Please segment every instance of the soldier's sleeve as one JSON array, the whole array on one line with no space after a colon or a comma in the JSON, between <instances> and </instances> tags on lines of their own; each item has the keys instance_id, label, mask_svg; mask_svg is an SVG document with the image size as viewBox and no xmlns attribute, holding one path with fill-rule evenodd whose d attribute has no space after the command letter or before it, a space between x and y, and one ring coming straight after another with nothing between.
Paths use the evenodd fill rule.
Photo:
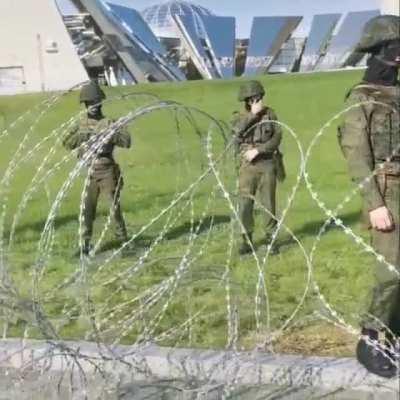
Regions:
<instances>
[{"instance_id":1,"label":"soldier's sleeve","mask_svg":"<svg viewBox=\"0 0 400 400\"><path fill-rule=\"evenodd\" d=\"M118 129L113 136L113 144L116 146L124 148L130 148L131 146L131 136L127 128L125 126Z\"/></svg>"},{"instance_id":2,"label":"soldier's sleeve","mask_svg":"<svg viewBox=\"0 0 400 400\"><path fill-rule=\"evenodd\" d=\"M273 133L271 137L267 142L256 145L256 149L261 153L271 153L278 149L281 143L282 137L282 129L281 125L276 123L272 123L272 127ZM272 109L271 111L270 109L268 118L272 121L278 121L278 119L276 114Z\"/></svg>"},{"instance_id":3,"label":"soldier's sleeve","mask_svg":"<svg viewBox=\"0 0 400 400\"><path fill-rule=\"evenodd\" d=\"M239 150L239 138L237 134L236 133L235 128L238 122L239 117L240 119L240 115L236 110L232 115L232 117L230 123L231 131L233 138L233 146L236 154L238 154Z\"/></svg>"},{"instance_id":4,"label":"soldier's sleeve","mask_svg":"<svg viewBox=\"0 0 400 400\"><path fill-rule=\"evenodd\" d=\"M363 187L361 193L368 209L370 211L385 205L375 176L374 175L368 182L364 182L366 178L371 176L375 168L373 155L370 140L370 135L368 123L370 111L368 106L361 105L351 109L346 115L343 122L338 129L338 136L340 145L348 166L349 173L353 181L357 184L363 183ZM367 100L366 96L351 94L348 100L347 105L363 102Z\"/></svg>"},{"instance_id":5,"label":"soldier's sleeve","mask_svg":"<svg viewBox=\"0 0 400 400\"><path fill-rule=\"evenodd\" d=\"M73 150L77 148L82 144L79 131L79 124L75 123L64 137L62 141L63 146L67 149L69 150Z\"/></svg>"}]
</instances>

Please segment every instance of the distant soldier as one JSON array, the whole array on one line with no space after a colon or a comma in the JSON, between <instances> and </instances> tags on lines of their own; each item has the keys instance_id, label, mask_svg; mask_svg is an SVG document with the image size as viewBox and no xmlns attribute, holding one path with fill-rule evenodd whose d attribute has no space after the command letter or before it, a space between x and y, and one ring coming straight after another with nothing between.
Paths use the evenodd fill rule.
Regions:
<instances>
[{"instance_id":1,"label":"distant soldier","mask_svg":"<svg viewBox=\"0 0 400 400\"><path fill-rule=\"evenodd\" d=\"M369 216L373 248L400 272L400 91L398 80L398 71L400 67L400 18L396 16L386 15L373 18L366 25L357 50L363 53L370 53L367 70L361 83L355 86L350 92L347 99L347 106L363 103L349 111L339 129L339 141L348 164L350 176L358 184L363 184L362 195ZM376 285L373 291L368 315L363 318L362 327L363 339L359 341L357 348L357 359L371 372L384 377L393 377L396 373L393 359L380 340L381 333L385 333L387 344L394 341L385 328L400 317L400 276L392 271L382 262L378 262L376 269Z\"/></svg>"},{"instance_id":2,"label":"distant soldier","mask_svg":"<svg viewBox=\"0 0 400 400\"><path fill-rule=\"evenodd\" d=\"M240 87L238 99L245 104L243 112L235 114L232 125L240 158L239 181L240 209L240 218L246 233L243 238L239 253L243 255L252 252L254 220L253 216L254 198L259 190L261 205L266 209L262 212L265 216L265 244L270 243L274 227L276 226L276 195L277 175L283 179L283 166L279 147L282 137L282 129L277 122L277 116L273 110L263 104L263 98L266 92L259 81L249 81Z\"/></svg>"},{"instance_id":3,"label":"distant soldier","mask_svg":"<svg viewBox=\"0 0 400 400\"><path fill-rule=\"evenodd\" d=\"M91 248L90 244L93 232L93 225L96 215L96 210L99 196L102 192L109 200L116 227L116 237L119 242L127 242L127 232L120 205L120 195L123 185L123 180L119 166L114 160L113 151L115 146L126 148L131 147L131 138L128 132L123 128L118 129L107 141L103 143L104 137L110 134L110 127L113 121L105 117L102 112L102 102L105 98L105 94L96 82L92 81L81 89L80 102L85 104L88 113L70 131L63 141L63 145L69 150L78 149L78 158L82 158L86 152L96 148L94 156L88 162L89 181L84 196L83 220L84 224L82 253L88 255Z\"/></svg>"}]
</instances>

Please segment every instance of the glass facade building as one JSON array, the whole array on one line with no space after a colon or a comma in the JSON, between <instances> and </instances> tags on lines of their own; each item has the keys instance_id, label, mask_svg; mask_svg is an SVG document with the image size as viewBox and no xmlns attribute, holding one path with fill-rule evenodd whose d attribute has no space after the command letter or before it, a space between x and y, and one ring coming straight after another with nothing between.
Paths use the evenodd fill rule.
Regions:
<instances>
[{"instance_id":1,"label":"glass facade building","mask_svg":"<svg viewBox=\"0 0 400 400\"><path fill-rule=\"evenodd\" d=\"M143 19L139 12L134 9L109 2L107 2L106 5L110 12L114 14L128 34L135 37L142 41L150 50L161 55L165 55L166 51L152 31L147 24Z\"/></svg>"},{"instance_id":2,"label":"glass facade building","mask_svg":"<svg viewBox=\"0 0 400 400\"><path fill-rule=\"evenodd\" d=\"M316 66L320 60L326 53L326 51L332 37L334 31L341 17L341 14L322 14L314 16L312 24L311 30L307 39L302 59L300 70L303 71L312 71Z\"/></svg>"},{"instance_id":3,"label":"glass facade building","mask_svg":"<svg viewBox=\"0 0 400 400\"><path fill-rule=\"evenodd\" d=\"M301 16L290 16L286 17L254 17L246 62L245 75L253 75L266 73L279 53L283 45L290 37L292 33L297 27L302 20Z\"/></svg>"},{"instance_id":4,"label":"glass facade building","mask_svg":"<svg viewBox=\"0 0 400 400\"><path fill-rule=\"evenodd\" d=\"M235 56L236 21L234 17L201 16L201 19L203 23L205 35L205 41L209 50L210 55L218 75L222 78L230 78L234 76Z\"/></svg>"},{"instance_id":5,"label":"glass facade building","mask_svg":"<svg viewBox=\"0 0 400 400\"><path fill-rule=\"evenodd\" d=\"M360 39L364 25L372 18L380 14L380 10L373 10L369 11L350 12L345 18L336 36L334 36L328 48L327 53L319 65L317 65L316 69L321 70L342 68L349 65L349 60L352 60L351 64L354 65L357 63L357 58L354 58L354 49Z\"/></svg>"},{"instance_id":6,"label":"glass facade building","mask_svg":"<svg viewBox=\"0 0 400 400\"><path fill-rule=\"evenodd\" d=\"M195 26L196 34L201 38L205 37L201 21L198 18L204 15L212 15L211 11L205 8L186 1L172 0L155 5L145 9L141 13L144 19L153 31L157 37L164 38L176 38L177 36L173 17L177 15L180 16L184 16L190 19L192 24Z\"/></svg>"}]
</instances>

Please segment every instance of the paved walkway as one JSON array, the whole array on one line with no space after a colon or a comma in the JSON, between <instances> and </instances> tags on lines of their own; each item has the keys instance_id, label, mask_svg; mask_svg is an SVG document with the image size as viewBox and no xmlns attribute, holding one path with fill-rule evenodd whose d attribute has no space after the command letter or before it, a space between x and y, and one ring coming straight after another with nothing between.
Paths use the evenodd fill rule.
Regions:
<instances>
[{"instance_id":1,"label":"paved walkway","mask_svg":"<svg viewBox=\"0 0 400 400\"><path fill-rule=\"evenodd\" d=\"M110 348L92 343L78 342L66 342L50 343L37 341L1 340L0 345L0 400L54 400L80 399L123 400L217 400L221 399L260 400L309 400L313 399L356 400L399 400L399 379L384 380L367 373L354 359L314 358L270 355L259 353L241 353L162 348L153 345L137 348L122 346Z\"/></svg>"}]
</instances>

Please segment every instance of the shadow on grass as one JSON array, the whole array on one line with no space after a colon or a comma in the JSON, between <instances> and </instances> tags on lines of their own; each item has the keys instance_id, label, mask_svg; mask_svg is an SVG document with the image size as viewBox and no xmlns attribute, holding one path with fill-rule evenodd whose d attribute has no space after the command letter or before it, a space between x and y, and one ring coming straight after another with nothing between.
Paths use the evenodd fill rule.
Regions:
<instances>
[{"instance_id":1,"label":"shadow on grass","mask_svg":"<svg viewBox=\"0 0 400 400\"><path fill-rule=\"evenodd\" d=\"M154 238L150 236L148 236L142 235L133 242L134 247L133 245L132 251L133 253L133 247L136 251L137 250L143 249L148 247ZM104 243L99 249L97 253L99 254L102 253L120 248L122 245L121 241L114 239L116 240L110 240Z\"/></svg>"},{"instance_id":2,"label":"shadow on grass","mask_svg":"<svg viewBox=\"0 0 400 400\"><path fill-rule=\"evenodd\" d=\"M202 219L197 219L191 222L187 221L176 227L168 231L165 235L165 240L175 240L188 235L194 230L199 234L203 233L214 227L230 223L231 219L231 215L209 215ZM325 220L321 219L308 222L293 232L300 240L305 237L316 237L319 231L325 222ZM33 231L38 233L42 232L46 221L44 219L35 222L19 225L15 231L15 235L21 234L27 231ZM344 224L352 226L356 223L361 221L362 212L354 212L338 216L343 220ZM73 222L77 222L78 216L75 214L59 217L55 219L55 225L56 229ZM152 241L156 239L156 235L142 235L135 240L135 247L146 248ZM279 247L289 246L295 244L294 240L285 234L283 238L278 241ZM114 249L121 244L116 240L105 243L99 251L106 251ZM325 231L340 230L332 221ZM256 242L256 247L264 245L264 238ZM5 236L9 236L9 230L5 232ZM98 217L103 216L100 213Z\"/></svg>"},{"instance_id":3,"label":"shadow on grass","mask_svg":"<svg viewBox=\"0 0 400 400\"><path fill-rule=\"evenodd\" d=\"M316 237L326 220L319 219L321 220L307 222L307 223L303 225L300 229L294 231L295 236L302 237L307 236L311 236ZM337 217L342 220L344 224L348 226L352 226L357 223L362 221L362 214L360 210L359 212L354 212L344 214ZM336 225L332 219L326 229L326 232L336 230L341 230L341 228Z\"/></svg>"},{"instance_id":4,"label":"shadow on grass","mask_svg":"<svg viewBox=\"0 0 400 400\"><path fill-rule=\"evenodd\" d=\"M143 213L144 211L154 209L160 209L169 205L176 197L178 193L168 192L161 192L155 193L153 192L149 194L144 196L142 195L136 199L130 202L128 198L125 198L122 193L122 207L124 212L132 214L137 214L139 209ZM205 198L208 194L200 192L194 195L193 198L195 200L199 200Z\"/></svg>"},{"instance_id":5,"label":"shadow on grass","mask_svg":"<svg viewBox=\"0 0 400 400\"><path fill-rule=\"evenodd\" d=\"M32 231L37 233L41 233L45 226L47 219L43 219L38 221L24 224L18 225L15 230L15 235L21 234L28 231ZM77 213L72 215L66 215L61 217L57 217L54 224L56 229L68 224L72 222L78 222L78 217ZM10 231L11 230L7 229L4 234L6 237L10 235Z\"/></svg>"},{"instance_id":6,"label":"shadow on grass","mask_svg":"<svg viewBox=\"0 0 400 400\"><path fill-rule=\"evenodd\" d=\"M198 235L209 230L213 227L224 224L230 223L231 219L229 215L218 215L216 216L208 216L200 220L198 219L193 221L193 223L188 221L172 229L165 234L164 239L168 241L176 240L189 235L192 231L196 231ZM133 245L134 249L143 249L148 247L156 238L156 236L146 235L143 234L134 240ZM99 250L99 252L104 252L115 249L121 246L120 242L116 240L112 240L105 243Z\"/></svg>"},{"instance_id":7,"label":"shadow on grass","mask_svg":"<svg viewBox=\"0 0 400 400\"><path fill-rule=\"evenodd\" d=\"M301 240L307 237L317 237L320 230L326 221L321 219L317 220L309 221L299 228L293 231L294 236ZM357 223L362 221L362 212L353 212L337 216L342 220L344 224L348 226L352 226ZM277 240L277 244L279 248L293 245L297 245L296 241L292 237L288 235L284 229L280 231L285 233ZM330 231L341 230L341 228L336 225L332 219L329 224L325 230L325 234ZM263 238L254 242L257 249L265 244L265 239Z\"/></svg>"},{"instance_id":8,"label":"shadow on grass","mask_svg":"<svg viewBox=\"0 0 400 400\"><path fill-rule=\"evenodd\" d=\"M212 216L210 215L200 220L198 219L193 221L193 223L188 221L177 227L167 232L166 236L165 236L167 240L172 240L179 239L180 237L188 235L192 230L197 232L197 234L200 234L211 229L211 227L220 226L218 225L227 224L231 222L231 217L228 215L218 215Z\"/></svg>"}]
</instances>

